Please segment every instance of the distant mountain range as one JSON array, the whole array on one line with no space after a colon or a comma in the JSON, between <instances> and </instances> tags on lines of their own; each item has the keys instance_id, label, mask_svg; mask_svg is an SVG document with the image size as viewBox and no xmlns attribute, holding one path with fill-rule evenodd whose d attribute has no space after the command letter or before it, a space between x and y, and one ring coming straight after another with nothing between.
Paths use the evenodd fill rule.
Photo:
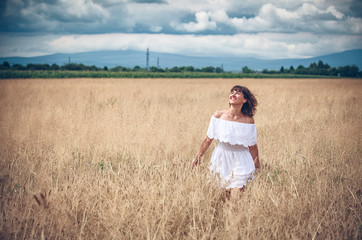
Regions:
<instances>
[{"instance_id":1,"label":"distant mountain range","mask_svg":"<svg viewBox=\"0 0 362 240\"><path fill-rule=\"evenodd\" d=\"M158 66L162 68L171 68L175 66L192 66L196 68L202 68L208 66L219 67L223 67L225 71L240 71L245 66L255 70L261 70L265 69L272 70L279 70L281 67L288 68L292 65L295 69L300 65L307 67L312 63L320 60L334 67L350 65L356 65L362 71L362 49L357 49L316 57L304 59L289 59L267 60L252 58L230 57L198 57L173 54L150 52L149 62L149 66ZM57 64L61 66L70 62L75 63L82 63L85 65L101 67L107 66L109 68L120 66L132 68L135 66L146 67L146 52L132 51L98 51L96 52L88 52L69 54L55 54L43 56L31 57L0 57L0 63L6 61L13 65L15 63L25 65L29 63L40 64Z\"/></svg>"}]
</instances>

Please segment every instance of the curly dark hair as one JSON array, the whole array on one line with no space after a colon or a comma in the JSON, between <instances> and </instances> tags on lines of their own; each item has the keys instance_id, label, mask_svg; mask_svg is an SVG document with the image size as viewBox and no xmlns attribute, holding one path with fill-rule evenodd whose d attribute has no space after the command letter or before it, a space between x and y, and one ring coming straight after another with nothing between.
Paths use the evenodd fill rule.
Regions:
<instances>
[{"instance_id":1,"label":"curly dark hair","mask_svg":"<svg viewBox=\"0 0 362 240\"><path fill-rule=\"evenodd\" d=\"M258 103L255 97L251 91L247 88L243 86L237 85L236 85L229 91L232 92L235 90L243 93L244 97L247 101L247 102L243 104L241 111L243 114L248 116L253 117L254 116L256 111L256 107L258 104Z\"/></svg>"}]
</instances>

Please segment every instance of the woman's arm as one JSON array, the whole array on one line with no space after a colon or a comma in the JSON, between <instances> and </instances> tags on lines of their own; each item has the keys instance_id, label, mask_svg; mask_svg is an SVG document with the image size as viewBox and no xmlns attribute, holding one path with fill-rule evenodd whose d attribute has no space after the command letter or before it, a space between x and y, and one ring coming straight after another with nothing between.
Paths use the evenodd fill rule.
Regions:
<instances>
[{"instance_id":1,"label":"woman's arm","mask_svg":"<svg viewBox=\"0 0 362 240\"><path fill-rule=\"evenodd\" d=\"M254 164L257 171L260 167L259 157L257 144L253 145L255 146L250 146L249 148L249 152L250 152L254 161Z\"/></svg>"},{"instance_id":2,"label":"woman's arm","mask_svg":"<svg viewBox=\"0 0 362 240\"><path fill-rule=\"evenodd\" d=\"M201 162L201 158L206 151L208 149L211 144L213 140L206 136L202 141L199 149L192 163L192 168L193 168Z\"/></svg>"}]
</instances>

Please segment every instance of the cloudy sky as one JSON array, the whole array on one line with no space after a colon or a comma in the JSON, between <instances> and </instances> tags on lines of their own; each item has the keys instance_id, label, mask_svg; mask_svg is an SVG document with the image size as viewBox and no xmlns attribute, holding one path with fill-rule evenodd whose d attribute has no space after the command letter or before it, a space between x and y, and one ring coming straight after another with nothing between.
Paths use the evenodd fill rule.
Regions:
<instances>
[{"instance_id":1,"label":"cloudy sky","mask_svg":"<svg viewBox=\"0 0 362 240\"><path fill-rule=\"evenodd\" d=\"M362 0L192 0L0 0L0 57L13 56L35 56L56 53L71 53L104 50L131 50L144 51L148 48L153 52L174 53L195 56L225 56L254 57L267 59L312 57L352 49L362 48Z\"/></svg>"}]
</instances>

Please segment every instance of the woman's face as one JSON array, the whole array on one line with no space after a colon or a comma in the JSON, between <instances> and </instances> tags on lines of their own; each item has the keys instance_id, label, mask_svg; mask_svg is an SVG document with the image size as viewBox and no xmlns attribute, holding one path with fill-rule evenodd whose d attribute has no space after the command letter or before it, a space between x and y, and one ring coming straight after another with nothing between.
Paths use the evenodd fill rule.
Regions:
<instances>
[{"instance_id":1,"label":"woman's face","mask_svg":"<svg viewBox=\"0 0 362 240\"><path fill-rule=\"evenodd\" d=\"M229 101L229 103L232 105L238 105L242 104L241 105L245 103L246 101L246 99L245 99L243 94L241 90L237 89L235 89L230 92Z\"/></svg>"}]
</instances>

